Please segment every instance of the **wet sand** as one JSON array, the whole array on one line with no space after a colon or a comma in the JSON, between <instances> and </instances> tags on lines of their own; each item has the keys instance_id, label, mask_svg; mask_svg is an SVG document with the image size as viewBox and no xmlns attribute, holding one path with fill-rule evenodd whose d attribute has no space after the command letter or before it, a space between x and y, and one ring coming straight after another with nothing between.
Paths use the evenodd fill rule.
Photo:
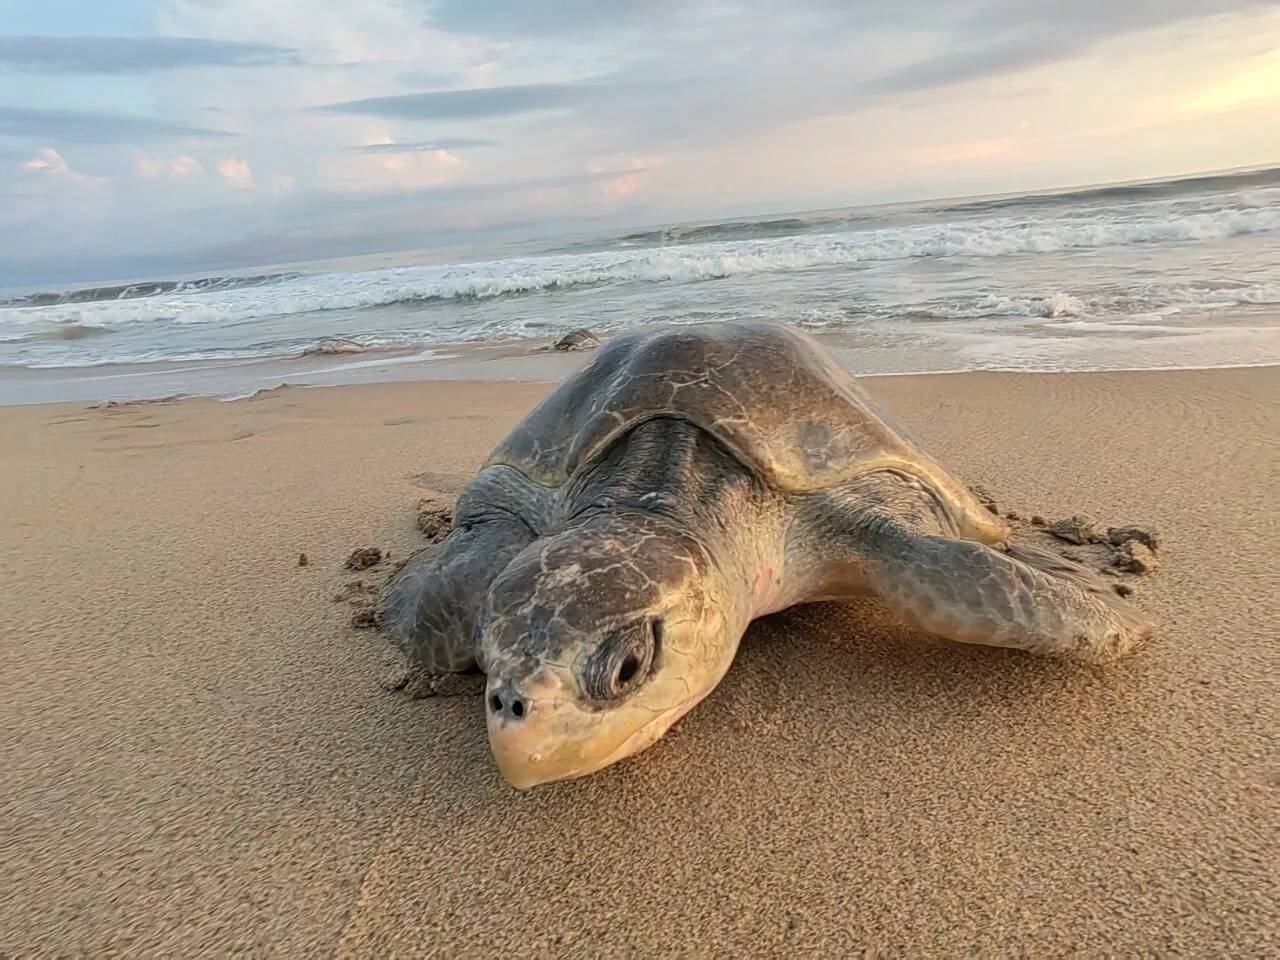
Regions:
<instances>
[{"instance_id":1,"label":"wet sand","mask_svg":"<svg viewBox=\"0 0 1280 960\"><path fill-rule=\"evenodd\" d=\"M899 627L876 603L796 608L755 624L724 684L650 751L588 779L517 794L502 783L489 757L478 695L415 700L382 688L393 661L377 634L351 626L351 607L332 596L362 574L342 568L353 547L380 546L400 558L419 545L413 506L424 490L455 492L508 429L551 387L544 383L425 382L284 390L243 401L190 400L89 409L84 403L0 409L4 669L0 689L5 735L0 742L0 956L839 956L1276 956L1277 770L1275 747L1280 513L1276 500L1280 367L1213 371L1050 375L973 374L871 379L866 384L946 464L1020 513L1091 513L1106 523L1154 525L1162 534L1162 569L1141 581L1134 599L1163 623L1155 643L1130 660L1103 670L1068 666L1005 651L949 644Z\"/></svg>"}]
</instances>

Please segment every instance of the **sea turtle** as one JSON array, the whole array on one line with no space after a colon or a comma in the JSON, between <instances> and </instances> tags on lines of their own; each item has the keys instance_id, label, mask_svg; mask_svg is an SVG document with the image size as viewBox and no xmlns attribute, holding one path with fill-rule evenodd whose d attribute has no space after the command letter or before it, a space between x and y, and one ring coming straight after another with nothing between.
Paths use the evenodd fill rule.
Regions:
<instances>
[{"instance_id":1,"label":"sea turtle","mask_svg":"<svg viewBox=\"0 0 1280 960\"><path fill-rule=\"evenodd\" d=\"M1046 551L1012 546L1009 526L923 451L813 338L786 325L746 323L642 328L613 337L590 363L551 392L496 448L458 499L453 532L411 559L389 582L380 609L380 622L416 668L433 674L482 669L489 741L500 772L516 788L586 775L646 749L719 684L751 620L800 603L876 594L907 622L948 639L1101 663L1123 655L1150 636L1155 626L1093 571Z\"/></svg>"}]
</instances>

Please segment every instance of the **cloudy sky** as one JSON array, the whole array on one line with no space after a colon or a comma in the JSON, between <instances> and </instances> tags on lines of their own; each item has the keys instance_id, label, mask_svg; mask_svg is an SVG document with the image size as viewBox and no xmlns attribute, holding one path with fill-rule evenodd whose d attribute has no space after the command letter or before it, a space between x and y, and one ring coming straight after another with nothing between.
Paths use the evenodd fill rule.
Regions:
<instances>
[{"instance_id":1,"label":"cloudy sky","mask_svg":"<svg viewBox=\"0 0 1280 960\"><path fill-rule=\"evenodd\" d=\"M532 227L549 232L1141 178L1280 161L1280 3L1271 0L349 0L0 0L0 271L9 277L130 275L398 249Z\"/></svg>"}]
</instances>

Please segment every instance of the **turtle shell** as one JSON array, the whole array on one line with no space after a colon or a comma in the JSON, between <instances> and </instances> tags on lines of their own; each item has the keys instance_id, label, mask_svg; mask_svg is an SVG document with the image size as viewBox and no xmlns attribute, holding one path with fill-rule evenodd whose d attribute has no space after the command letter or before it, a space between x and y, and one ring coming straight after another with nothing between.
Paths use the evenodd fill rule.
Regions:
<instances>
[{"instance_id":1,"label":"turtle shell","mask_svg":"<svg viewBox=\"0 0 1280 960\"><path fill-rule=\"evenodd\" d=\"M613 337L586 366L545 397L491 454L484 466L503 464L519 469L537 484L556 488L605 451L617 438L643 421L659 417L682 418L707 431L777 490L792 494L815 492L871 471L893 469L921 478L939 493L966 526L989 527L974 538L992 542L1003 537L1003 528L964 487L929 457L902 427L892 421L823 346L801 331L777 323L730 323L642 328Z\"/></svg>"}]
</instances>

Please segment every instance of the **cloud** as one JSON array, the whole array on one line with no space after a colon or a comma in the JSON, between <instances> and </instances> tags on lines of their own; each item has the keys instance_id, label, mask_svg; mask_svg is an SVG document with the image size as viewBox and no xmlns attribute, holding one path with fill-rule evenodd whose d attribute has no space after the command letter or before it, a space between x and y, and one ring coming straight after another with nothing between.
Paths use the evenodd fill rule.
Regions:
<instances>
[{"instance_id":1,"label":"cloud","mask_svg":"<svg viewBox=\"0 0 1280 960\"><path fill-rule=\"evenodd\" d=\"M1002 76L1039 66L1066 61L1104 42L1168 25L1275 8L1274 0L1165 0L1116 4L1113 0L989 0L944 4L929 0L798 0L781 7L773 0L738 0L730 5L717 0L437 0L425 8L431 26L479 37L531 43L573 42L613 46L613 62L633 64L651 76L687 72L689 64L704 64L712 76L737 78L744 95L761 86L752 79L770 70L772 83L782 82L795 116L816 116L832 108L854 108L876 95L937 89L972 80ZM836 84L823 83L829 56L844 57L857 48L866 51L874 71L859 81L856 60L843 59ZM820 72L803 97L800 87L815 66ZM670 105L681 105L677 94Z\"/></svg>"},{"instance_id":2,"label":"cloud","mask_svg":"<svg viewBox=\"0 0 1280 960\"><path fill-rule=\"evenodd\" d=\"M359 145L351 148L355 152L370 154L388 154L449 151L500 146L500 141L469 138L443 138L438 140L403 142L380 142Z\"/></svg>"},{"instance_id":3,"label":"cloud","mask_svg":"<svg viewBox=\"0 0 1280 960\"><path fill-rule=\"evenodd\" d=\"M23 163L23 169L28 172L44 172L53 173L64 172L68 169L65 161L57 151L50 148L43 148L38 152L36 157Z\"/></svg>"},{"instance_id":4,"label":"cloud","mask_svg":"<svg viewBox=\"0 0 1280 960\"><path fill-rule=\"evenodd\" d=\"M602 195L612 200L620 200L634 194L642 187L643 175L653 167L662 165L660 160L640 158L635 158L627 164L627 171L602 180L598 185ZM603 170L598 165L592 167L592 174L604 174Z\"/></svg>"},{"instance_id":5,"label":"cloud","mask_svg":"<svg viewBox=\"0 0 1280 960\"><path fill-rule=\"evenodd\" d=\"M375 152L357 151L359 160L339 165L347 171L351 181L371 185L393 185L399 188L416 188L432 186L456 181L466 165L462 159L448 150L438 146L433 150L400 150L397 145L391 144L392 150ZM374 146L389 146L384 142ZM330 164L331 169L339 164Z\"/></svg>"},{"instance_id":6,"label":"cloud","mask_svg":"<svg viewBox=\"0 0 1280 960\"><path fill-rule=\"evenodd\" d=\"M395 78L397 82L405 86L436 88L452 87L466 82L468 78L466 74L460 73L453 73L435 72L420 70L406 70L397 73Z\"/></svg>"},{"instance_id":7,"label":"cloud","mask_svg":"<svg viewBox=\"0 0 1280 960\"><path fill-rule=\"evenodd\" d=\"M1066 61L1111 40L1188 21L1202 20L1271 6L1270 0L1163 0L1157 3L1114 4L1108 0L1052 0L1029 6L1019 0L986 0L955 23L934 55L886 72L864 86L869 92L894 93L935 89L969 81L1002 76L1036 67Z\"/></svg>"},{"instance_id":8,"label":"cloud","mask_svg":"<svg viewBox=\"0 0 1280 960\"><path fill-rule=\"evenodd\" d=\"M23 105L0 108L0 149L23 148L0 172L22 191L29 221L0 203L0 268L46 252L51 263L99 256L252 256L254 251L313 251L351 244L388 249L450 230L485 231L501 223L649 216L664 221L1026 187L1175 172L1194 162L1225 166L1257 161L1277 120L1271 62L1253 61L1280 31L1280 7L1257 0L954 0L360 0L151 0L157 37L124 41L79 37L0 42L0 101ZM36 147L57 148L83 172L111 177L109 190L58 190L44 173L20 169ZM1191 124L1234 102L1236 114L1208 135ZM1156 138L1131 131L1177 119Z\"/></svg>"},{"instance_id":9,"label":"cloud","mask_svg":"<svg viewBox=\"0 0 1280 960\"><path fill-rule=\"evenodd\" d=\"M385 168L394 171L401 171L407 169L411 158L424 159L429 159L438 169L445 170L462 166L464 161L444 148L428 154L424 153L407 154L399 153L386 155L382 162Z\"/></svg>"},{"instance_id":10,"label":"cloud","mask_svg":"<svg viewBox=\"0 0 1280 960\"><path fill-rule=\"evenodd\" d=\"M253 183L253 175L250 165L242 159L228 157L222 160L216 166L217 173L227 180L240 187L251 187Z\"/></svg>"},{"instance_id":11,"label":"cloud","mask_svg":"<svg viewBox=\"0 0 1280 960\"><path fill-rule=\"evenodd\" d=\"M21 166L24 172L41 176L56 181L79 185L102 184L107 182L105 178L92 177L71 168L63 156L54 148L42 148Z\"/></svg>"},{"instance_id":12,"label":"cloud","mask_svg":"<svg viewBox=\"0 0 1280 960\"><path fill-rule=\"evenodd\" d=\"M185 37L0 36L0 68L26 72L104 74L133 74L198 67L256 67L303 63L299 51L278 46Z\"/></svg>"},{"instance_id":13,"label":"cloud","mask_svg":"<svg viewBox=\"0 0 1280 960\"><path fill-rule=\"evenodd\" d=\"M1004 96L1010 78L1084 58L1105 47L1123 63L1135 36L1185 24L1187 45L1201 44L1196 24L1276 7L1267 0L1168 0L1117 5L1113 0L987 0L942 4L927 0L798 0L783 6L772 0L684 0L442 0L426 10L430 25L509 44L522 67L546 59L579 73L607 64L610 83L590 96L574 96L582 81L568 82L558 105L575 108L546 118L543 131L573 145L611 143L620 154L668 149L728 149L731 144L824 118L857 115L884 108L917 109L948 100Z\"/></svg>"},{"instance_id":14,"label":"cloud","mask_svg":"<svg viewBox=\"0 0 1280 960\"><path fill-rule=\"evenodd\" d=\"M45 109L0 105L0 135L89 143L129 143L166 138L209 138L235 136L230 132L192 126L182 123L144 117L70 110Z\"/></svg>"},{"instance_id":15,"label":"cloud","mask_svg":"<svg viewBox=\"0 0 1280 960\"><path fill-rule=\"evenodd\" d=\"M331 104L318 108L324 112L412 120L466 120L502 117L548 110L560 110L576 106L609 93L612 87L607 84L543 83L373 97Z\"/></svg>"},{"instance_id":16,"label":"cloud","mask_svg":"<svg viewBox=\"0 0 1280 960\"><path fill-rule=\"evenodd\" d=\"M137 156L135 170L138 179L148 181L199 177L205 174L204 166L196 159L187 155L181 155L160 159L154 158L139 149Z\"/></svg>"},{"instance_id":17,"label":"cloud","mask_svg":"<svg viewBox=\"0 0 1280 960\"><path fill-rule=\"evenodd\" d=\"M441 0L431 6L429 14L431 24L441 30L469 34L515 36L589 35L595 33L633 29L639 24L658 28L683 13L700 14L698 8L712 6L704 0Z\"/></svg>"},{"instance_id":18,"label":"cloud","mask_svg":"<svg viewBox=\"0 0 1280 960\"><path fill-rule=\"evenodd\" d=\"M974 49L954 51L891 71L875 78L863 85L863 89L871 93L888 94L933 89L960 82L1003 75L1057 59L1066 59L1073 51L1052 42L1020 36L1011 40Z\"/></svg>"}]
</instances>

